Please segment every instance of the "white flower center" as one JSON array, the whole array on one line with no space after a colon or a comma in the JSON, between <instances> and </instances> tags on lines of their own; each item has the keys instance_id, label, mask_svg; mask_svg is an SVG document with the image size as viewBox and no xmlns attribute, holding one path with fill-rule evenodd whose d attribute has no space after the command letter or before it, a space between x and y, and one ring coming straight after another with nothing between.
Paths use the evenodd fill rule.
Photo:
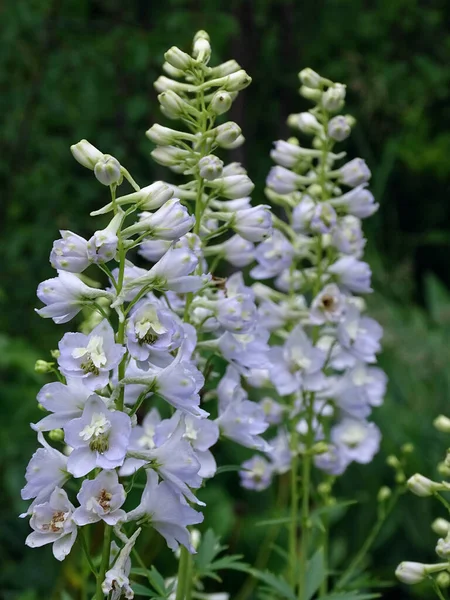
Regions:
<instances>
[{"instance_id":1,"label":"white flower center","mask_svg":"<svg viewBox=\"0 0 450 600\"><path fill-rule=\"evenodd\" d=\"M72 352L72 357L77 359L85 357L85 362L80 366L86 371L92 371L94 372L105 366L108 361L103 349L103 338L100 336L92 336L89 341L86 347L75 348Z\"/></svg>"},{"instance_id":2,"label":"white flower center","mask_svg":"<svg viewBox=\"0 0 450 600\"><path fill-rule=\"evenodd\" d=\"M351 448L355 448L363 442L366 436L365 429L356 424L348 426L348 427L341 437L341 441L347 446Z\"/></svg>"},{"instance_id":3,"label":"white flower center","mask_svg":"<svg viewBox=\"0 0 450 600\"><path fill-rule=\"evenodd\" d=\"M104 435L106 433L110 430L111 426L110 422L103 413L95 413L92 417L90 424L86 425L81 431L78 435L85 441L90 441Z\"/></svg>"}]
</instances>

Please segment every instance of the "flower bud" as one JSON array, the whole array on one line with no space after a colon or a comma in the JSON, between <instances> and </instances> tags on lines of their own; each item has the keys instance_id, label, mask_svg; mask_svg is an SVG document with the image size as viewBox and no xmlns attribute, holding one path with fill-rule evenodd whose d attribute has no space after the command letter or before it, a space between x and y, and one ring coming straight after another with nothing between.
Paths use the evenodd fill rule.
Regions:
<instances>
[{"instance_id":1,"label":"flower bud","mask_svg":"<svg viewBox=\"0 0 450 600\"><path fill-rule=\"evenodd\" d=\"M312 135L323 131L323 127L317 120L315 116L308 112L305 112L297 114L293 114L289 116L287 122L289 126L297 128L301 131L306 134Z\"/></svg>"},{"instance_id":2,"label":"flower bud","mask_svg":"<svg viewBox=\"0 0 450 600\"><path fill-rule=\"evenodd\" d=\"M228 92L224 91L216 92L212 98L210 105L211 110L217 115L221 115L229 110L232 104L232 97Z\"/></svg>"},{"instance_id":3,"label":"flower bud","mask_svg":"<svg viewBox=\"0 0 450 600\"><path fill-rule=\"evenodd\" d=\"M164 54L165 60L171 65L180 71L184 71L190 67L191 67L193 62L191 56L175 46L173 46Z\"/></svg>"},{"instance_id":4,"label":"flower bud","mask_svg":"<svg viewBox=\"0 0 450 600\"><path fill-rule=\"evenodd\" d=\"M106 186L119 183L122 179L121 168L120 163L113 157L109 155L104 155L104 157L97 162L94 168L94 172L95 176L99 182Z\"/></svg>"},{"instance_id":5,"label":"flower bud","mask_svg":"<svg viewBox=\"0 0 450 600\"><path fill-rule=\"evenodd\" d=\"M329 121L327 130L329 136L333 139L337 141L342 141L346 139L351 133L351 128L347 121L345 117L341 116L336 116Z\"/></svg>"},{"instance_id":6,"label":"flower bud","mask_svg":"<svg viewBox=\"0 0 450 600\"><path fill-rule=\"evenodd\" d=\"M211 78L221 78L236 72L241 69L240 65L233 59L231 59L222 64L212 68L210 74Z\"/></svg>"},{"instance_id":7,"label":"flower bud","mask_svg":"<svg viewBox=\"0 0 450 600\"><path fill-rule=\"evenodd\" d=\"M254 190L254 185L247 175L233 175L216 179L211 184L220 194L226 198L233 199L242 198L247 196Z\"/></svg>"},{"instance_id":8,"label":"flower bud","mask_svg":"<svg viewBox=\"0 0 450 600\"><path fill-rule=\"evenodd\" d=\"M151 153L152 158L159 164L164 166L171 167L185 165L187 160L192 157L192 153L186 150L178 148L174 146L161 146L154 149Z\"/></svg>"},{"instance_id":9,"label":"flower bud","mask_svg":"<svg viewBox=\"0 0 450 600\"><path fill-rule=\"evenodd\" d=\"M401 452L404 454L412 454L414 451L414 445L411 443L406 443L401 446Z\"/></svg>"},{"instance_id":10,"label":"flower bud","mask_svg":"<svg viewBox=\"0 0 450 600\"><path fill-rule=\"evenodd\" d=\"M450 530L450 522L443 518L438 518L433 521L433 522L431 526L432 530L438 535L445 537L447 536Z\"/></svg>"},{"instance_id":11,"label":"flower bud","mask_svg":"<svg viewBox=\"0 0 450 600\"><path fill-rule=\"evenodd\" d=\"M439 587L444 589L450 587L450 575L448 572L442 571L442 572L438 574L436 578L436 582Z\"/></svg>"},{"instance_id":12,"label":"flower bud","mask_svg":"<svg viewBox=\"0 0 450 600\"><path fill-rule=\"evenodd\" d=\"M164 146L173 144L180 136L179 132L170 128L162 126L158 124L154 124L150 129L146 131L146 136L155 144Z\"/></svg>"},{"instance_id":13,"label":"flower bud","mask_svg":"<svg viewBox=\"0 0 450 600\"><path fill-rule=\"evenodd\" d=\"M346 92L346 86L337 82L334 86L330 87L323 93L322 100L322 105L327 111L334 112L341 110L344 105L344 103Z\"/></svg>"},{"instance_id":14,"label":"flower bud","mask_svg":"<svg viewBox=\"0 0 450 600\"><path fill-rule=\"evenodd\" d=\"M217 157L213 155L209 155L204 157L200 160L198 164L200 176L204 179L211 181L221 176L223 169L223 162Z\"/></svg>"},{"instance_id":15,"label":"flower bud","mask_svg":"<svg viewBox=\"0 0 450 600\"><path fill-rule=\"evenodd\" d=\"M322 91L318 89L315 89L302 85L299 91L300 95L301 95L305 98L315 102L319 102L322 97Z\"/></svg>"},{"instance_id":16,"label":"flower bud","mask_svg":"<svg viewBox=\"0 0 450 600\"><path fill-rule=\"evenodd\" d=\"M392 492L390 488L386 486L382 486L379 490L377 496L377 501L381 503L384 502L390 498L392 494Z\"/></svg>"},{"instance_id":17,"label":"flower bud","mask_svg":"<svg viewBox=\"0 0 450 600\"><path fill-rule=\"evenodd\" d=\"M44 374L52 372L53 370L54 363L48 362L40 359L36 361L34 371L40 374Z\"/></svg>"},{"instance_id":18,"label":"flower bud","mask_svg":"<svg viewBox=\"0 0 450 600\"><path fill-rule=\"evenodd\" d=\"M420 497L425 497L432 496L434 493L442 488L441 484L439 484L425 477L417 473L409 478L407 482L407 486L411 492Z\"/></svg>"},{"instance_id":19,"label":"flower bud","mask_svg":"<svg viewBox=\"0 0 450 600\"><path fill-rule=\"evenodd\" d=\"M404 562L400 563L395 572L396 577L402 582L406 584L411 585L419 583L424 580L427 576L427 570L426 565L421 563L404 561Z\"/></svg>"},{"instance_id":20,"label":"flower bud","mask_svg":"<svg viewBox=\"0 0 450 600\"><path fill-rule=\"evenodd\" d=\"M440 538L437 543L435 550L437 555L445 559L449 559L450 557L450 539L447 535L445 538Z\"/></svg>"},{"instance_id":21,"label":"flower bud","mask_svg":"<svg viewBox=\"0 0 450 600\"><path fill-rule=\"evenodd\" d=\"M165 63L164 61L162 68L163 70L169 77L174 78L180 78L184 77L185 73L182 71L174 67L169 63L166 61Z\"/></svg>"},{"instance_id":22,"label":"flower bud","mask_svg":"<svg viewBox=\"0 0 450 600\"><path fill-rule=\"evenodd\" d=\"M105 155L86 140L84 139L76 144L71 146L70 149L74 158L83 166L93 171L95 166L99 160L103 159Z\"/></svg>"},{"instance_id":23,"label":"flower bud","mask_svg":"<svg viewBox=\"0 0 450 600\"><path fill-rule=\"evenodd\" d=\"M386 459L386 461L387 465L395 469L401 468L400 467L401 465L399 459L394 455L389 455Z\"/></svg>"},{"instance_id":24,"label":"flower bud","mask_svg":"<svg viewBox=\"0 0 450 600\"><path fill-rule=\"evenodd\" d=\"M234 144L238 139L240 137L242 132L240 127L236 123L232 122L227 122L215 128L214 132L215 136L215 141L220 147L224 148L228 148Z\"/></svg>"},{"instance_id":25,"label":"flower bud","mask_svg":"<svg viewBox=\"0 0 450 600\"><path fill-rule=\"evenodd\" d=\"M446 462L440 462L437 467L438 472L441 476L446 477L450 477L450 468L444 463Z\"/></svg>"},{"instance_id":26,"label":"flower bud","mask_svg":"<svg viewBox=\"0 0 450 600\"><path fill-rule=\"evenodd\" d=\"M164 109L165 114L170 118L177 118L185 114L190 107L188 103L180 97L177 93L172 90L166 90L158 95L158 100L161 104L161 108Z\"/></svg>"},{"instance_id":27,"label":"flower bud","mask_svg":"<svg viewBox=\"0 0 450 600\"><path fill-rule=\"evenodd\" d=\"M322 82L322 77L316 72L310 68L304 68L299 74L299 78L302 84L310 88L319 88Z\"/></svg>"},{"instance_id":28,"label":"flower bud","mask_svg":"<svg viewBox=\"0 0 450 600\"><path fill-rule=\"evenodd\" d=\"M64 431L61 429L54 429L49 432L49 439L55 442L60 442L64 441Z\"/></svg>"},{"instance_id":29,"label":"flower bud","mask_svg":"<svg viewBox=\"0 0 450 600\"><path fill-rule=\"evenodd\" d=\"M226 91L231 92L236 92L240 91L244 89L250 85L252 81L251 77L243 70L240 70L227 76L223 86Z\"/></svg>"},{"instance_id":30,"label":"flower bud","mask_svg":"<svg viewBox=\"0 0 450 600\"><path fill-rule=\"evenodd\" d=\"M311 448L311 454L318 455L323 454L329 451L329 445L324 441L319 441L314 444Z\"/></svg>"},{"instance_id":31,"label":"flower bud","mask_svg":"<svg viewBox=\"0 0 450 600\"><path fill-rule=\"evenodd\" d=\"M211 48L209 40L209 35L205 31L201 30L196 33L194 38L192 55L199 61L207 64L211 55Z\"/></svg>"},{"instance_id":32,"label":"flower bud","mask_svg":"<svg viewBox=\"0 0 450 600\"><path fill-rule=\"evenodd\" d=\"M445 433L450 433L450 419L447 417L443 415L439 415L433 422L434 427L439 431Z\"/></svg>"},{"instance_id":33,"label":"flower bud","mask_svg":"<svg viewBox=\"0 0 450 600\"><path fill-rule=\"evenodd\" d=\"M156 91L160 93L168 91L172 91L179 90L180 86L179 82L175 81L174 80L164 76L160 76L154 83L154 87Z\"/></svg>"},{"instance_id":34,"label":"flower bud","mask_svg":"<svg viewBox=\"0 0 450 600\"><path fill-rule=\"evenodd\" d=\"M60 350L58 349L53 349L55 350L51 350L50 353L53 359L58 359L60 355Z\"/></svg>"},{"instance_id":35,"label":"flower bud","mask_svg":"<svg viewBox=\"0 0 450 600\"><path fill-rule=\"evenodd\" d=\"M366 183L371 177L371 173L365 161L360 158L355 158L345 164L339 169L342 182L350 187L355 187Z\"/></svg>"}]
</instances>

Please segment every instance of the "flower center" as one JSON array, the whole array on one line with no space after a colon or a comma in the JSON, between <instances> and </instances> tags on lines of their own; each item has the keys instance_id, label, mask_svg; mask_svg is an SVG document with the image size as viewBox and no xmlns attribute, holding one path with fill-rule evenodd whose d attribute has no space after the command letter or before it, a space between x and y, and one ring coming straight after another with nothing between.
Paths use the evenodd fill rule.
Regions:
<instances>
[{"instance_id":1,"label":"flower center","mask_svg":"<svg viewBox=\"0 0 450 600\"><path fill-rule=\"evenodd\" d=\"M79 435L83 440L89 442L89 446L92 451L97 451L101 453L105 452L109 447L109 431L111 427L111 423L110 422L103 413L97 413L92 416L91 422L82 429Z\"/></svg>"},{"instance_id":2,"label":"flower center","mask_svg":"<svg viewBox=\"0 0 450 600\"><path fill-rule=\"evenodd\" d=\"M52 532L57 533L59 533L62 528L63 528L66 517L66 513L62 511L56 511L53 515L52 519L49 524L49 528Z\"/></svg>"},{"instance_id":3,"label":"flower center","mask_svg":"<svg viewBox=\"0 0 450 600\"><path fill-rule=\"evenodd\" d=\"M105 366L107 362L107 358L104 352L103 345L103 338L99 336L92 336L89 341L86 347L75 348L72 352L73 358L83 358L84 360L80 365L85 373L92 373L95 375L99 375L100 369Z\"/></svg>"}]
</instances>

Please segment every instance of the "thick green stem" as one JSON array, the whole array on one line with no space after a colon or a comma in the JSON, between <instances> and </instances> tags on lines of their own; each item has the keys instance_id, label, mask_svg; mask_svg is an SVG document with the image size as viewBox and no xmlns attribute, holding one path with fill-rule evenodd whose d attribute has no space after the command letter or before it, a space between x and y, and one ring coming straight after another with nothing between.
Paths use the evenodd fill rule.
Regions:
<instances>
[{"instance_id":1,"label":"thick green stem","mask_svg":"<svg viewBox=\"0 0 450 600\"><path fill-rule=\"evenodd\" d=\"M102 590L102 584L105 578L105 574L109 566L110 550L111 545L112 527L105 524L104 535L103 548L100 569L98 573L96 585L96 591L95 600L103 600L105 596Z\"/></svg>"},{"instance_id":2,"label":"thick green stem","mask_svg":"<svg viewBox=\"0 0 450 600\"><path fill-rule=\"evenodd\" d=\"M299 500L298 491L298 455L295 453L292 460L290 486L290 507L291 511L289 529L289 552L290 574L290 579L292 587L295 588L297 568L297 541L298 519Z\"/></svg>"},{"instance_id":3,"label":"thick green stem","mask_svg":"<svg viewBox=\"0 0 450 600\"><path fill-rule=\"evenodd\" d=\"M188 550L182 545L178 570L177 583L176 600L189 600L191 593L191 581L192 573L191 556Z\"/></svg>"}]
</instances>

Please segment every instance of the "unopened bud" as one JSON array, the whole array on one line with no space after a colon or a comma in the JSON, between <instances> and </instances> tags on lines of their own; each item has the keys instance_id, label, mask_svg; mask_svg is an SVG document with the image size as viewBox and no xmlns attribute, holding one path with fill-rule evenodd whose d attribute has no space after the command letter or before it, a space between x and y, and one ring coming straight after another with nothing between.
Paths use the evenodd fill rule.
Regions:
<instances>
[{"instance_id":1,"label":"unopened bud","mask_svg":"<svg viewBox=\"0 0 450 600\"><path fill-rule=\"evenodd\" d=\"M212 68L210 74L211 78L221 78L241 70L240 65L233 59L232 59L222 64Z\"/></svg>"},{"instance_id":2,"label":"unopened bud","mask_svg":"<svg viewBox=\"0 0 450 600\"><path fill-rule=\"evenodd\" d=\"M34 369L35 371L36 372L40 374L44 374L52 372L53 370L54 363L48 362L40 359L36 361Z\"/></svg>"},{"instance_id":3,"label":"unopened bud","mask_svg":"<svg viewBox=\"0 0 450 600\"><path fill-rule=\"evenodd\" d=\"M446 477L450 477L450 467L449 467L444 463L446 462L440 462L437 467L438 472L441 476Z\"/></svg>"},{"instance_id":4,"label":"unopened bud","mask_svg":"<svg viewBox=\"0 0 450 600\"><path fill-rule=\"evenodd\" d=\"M315 102L319 102L322 96L322 91L318 89L314 89L304 85L302 86L301 86L299 91L300 95L307 99Z\"/></svg>"},{"instance_id":5,"label":"unopened bud","mask_svg":"<svg viewBox=\"0 0 450 600\"><path fill-rule=\"evenodd\" d=\"M378 492L377 499L380 503L384 502L390 498L392 494L392 492L390 488L386 486L382 486L379 490Z\"/></svg>"},{"instance_id":6,"label":"unopened bud","mask_svg":"<svg viewBox=\"0 0 450 600\"><path fill-rule=\"evenodd\" d=\"M449 418L444 415L439 415L433 422L434 427L439 431L445 433L450 433L450 418Z\"/></svg>"},{"instance_id":7,"label":"unopened bud","mask_svg":"<svg viewBox=\"0 0 450 600\"><path fill-rule=\"evenodd\" d=\"M53 349L55 350L51 350L50 353L52 357L52 358L57 359L60 357L60 350L58 349Z\"/></svg>"},{"instance_id":8,"label":"unopened bud","mask_svg":"<svg viewBox=\"0 0 450 600\"><path fill-rule=\"evenodd\" d=\"M397 469L401 467L401 465L399 459L394 455L389 455L386 460L387 465L393 468Z\"/></svg>"},{"instance_id":9,"label":"unopened bud","mask_svg":"<svg viewBox=\"0 0 450 600\"><path fill-rule=\"evenodd\" d=\"M327 482L322 482L318 485L317 489L319 494L323 496L326 496L330 494L332 490L332 486Z\"/></svg>"},{"instance_id":10,"label":"unopened bud","mask_svg":"<svg viewBox=\"0 0 450 600\"><path fill-rule=\"evenodd\" d=\"M55 442L62 442L64 439L64 431L61 429L54 429L49 432L49 439Z\"/></svg>"},{"instance_id":11,"label":"unopened bud","mask_svg":"<svg viewBox=\"0 0 450 600\"><path fill-rule=\"evenodd\" d=\"M252 81L251 77L247 74L245 70L240 70L229 75L228 75L223 85L226 91L231 92L236 92L240 91L244 89L250 85Z\"/></svg>"},{"instance_id":12,"label":"unopened bud","mask_svg":"<svg viewBox=\"0 0 450 600\"><path fill-rule=\"evenodd\" d=\"M154 124L150 129L146 131L146 135L153 143L164 146L173 144L180 136L179 132L170 128L162 126L158 124Z\"/></svg>"},{"instance_id":13,"label":"unopened bud","mask_svg":"<svg viewBox=\"0 0 450 600\"><path fill-rule=\"evenodd\" d=\"M409 585L413 585L419 583L425 579L428 574L426 565L422 564L423 563L411 562L406 561L399 564L395 572L396 577L402 582Z\"/></svg>"},{"instance_id":14,"label":"unopened bud","mask_svg":"<svg viewBox=\"0 0 450 600\"><path fill-rule=\"evenodd\" d=\"M287 122L289 126L297 128L304 133L311 135L323 131L323 128L317 120L315 116L308 112L304 112L297 114L293 114L289 116Z\"/></svg>"},{"instance_id":15,"label":"unopened bud","mask_svg":"<svg viewBox=\"0 0 450 600\"><path fill-rule=\"evenodd\" d=\"M448 534L450 530L450 522L443 518L438 518L433 521L433 522L431 526L432 530L438 535L442 537L446 537Z\"/></svg>"},{"instance_id":16,"label":"unopened bud","mask_svg":"<svg viewBox=\"0 0 450 600\"><path fill-rule=\"evenodd\" d=\"M408 479L407 485L410 491L416 495L420 497L427 497L433 495L437 491L442 489L442 485L427 478L417 473Z\"/></svg>"},{"instance_id":17,"label":"unopened bud","mask_svg":"<svg viewBox=\"0 0 450 600\"><path fill-rule=\"evenodd\" d=\"M178 69L174 67L169 63L166 61L165 63L164 61L162 68L164 72L172 78L181 78L185 75L184 71Z\"/></svg>"},{"instance_id":18,"label":"unopened bud","mask_svg":"<svg viewBox=\"0 0 450 600\"><path fill-rule=\"evenodd\" d=\"M449 587L450 587L450 574L447 572L443 571L437 575L436 580L437 585L441 588L445 589Z\"/></svg>"},{"instance_id":19,"label":"unopened bud","mask_svg":"<svg viewBox=\"0 0 450 600\"><path fill-rule=\"evenodd\" d=\"M447 535L445 538L440 538L437 543L435 550L437 555L441 557L442 558L449 559L450 557L450 539Z\"/></svg>"},{"instance_id":20,"label":"unopened bud","mask_svg":"<svg viewBox=\"0 0 450 600\"><path fill-rule=\"evenodd\" d=\"M99 182L106 186L119 183L122 179L121 168L120 163L113 157L109 155L104 155L104 157L97 162L94 168L94 172L95 176Z\"/></svg>"},{"instance_id":21,"label":"unopened bud","mask_svg":"<svg viewBox=\"0 0 450 600\"><path fill-rule=\"evenodd\" d=\"M87 141L84 139L76 144L71 146L70 149L74 158L83 166L91 170L94 170L96 163L103 158L104 158L104 154Z\"/></svg>"},{"instance_id":22,"label":"unopened bud","mask_svg":"<svg viewBox=\"0 0 450 600\"><path fill-rule=\"evenodd\" d=\"M164 54L165 60L171 65L177 69L184 71L192 66L193 61L191 56L177 47L173 46Z\"/></svg>"},{"instance_id":23,"label":"unopened bud","mask_svg":"<svg viewBox=\"0 0 450 600\"><path fill-rule=\"evenodd\" d=\"M171 90L166 90L158 95L158 100L160 103L162 112L170 119L176 119L181 116L188 113L192 109L188 102L181 98L175 91Z\"/></svg>"},{"instance_id":24,"label":"unopened bud","mask_svg":"<svg viewBox=\"0 0 450 600\"><path fill-rule=\"evenodd\" d=\"M330 87L323 93L322 100L322 105L327 111L334 112L341 110L344 105L344 103L346 92L346 86L337 82L334 86Z\"/></svg>"},{"instance_id":25,"label":"unopened bud","mask_svg":"<svg viewBox=\"0 0 450 600\"><path fill-rule=\"evenodd\" d=\"M217 157L213 155L203 157L198 164L200 176L205 179L211 181L222 175L223 167L223 162Z\"/></svg>"},{"instance_id":26,"label":"unopened bud","mask_svg":"<svg viewBox=\"0 0 450 600\"><path fill-rule=\"evenodd\" d=\"M299 78L302 84L310 88L319 88L322 81L322 77L316 72L310 68L304 68L299 74Z\"/></svg>"},{"instance_id":27,"label":"unopened bud","mask_svg":"<svg viewBox=\"0 0 450 600\"><path fill-rule=\"evenodd\" d=\"M224 91L216 92L212 98L210 105L211 110L217 115L221 115L229 110L232 104L232 97L228 92Z\"/></svg>"},{"instance_id":28,"label":"unopened bud","mask_svg":"<svg viewBox=\"0 0 450 600\"><path fill-rule=\"evenodd\" d=\"M329 121L327 130L329 136L333 139L337 141L342 141L349 137L351 132L351 128L348 123L345 117L341 116L336 116Z\"/></svg>"},{"instance_id":29,"label":"unopened bud","mask_svg":"<svg viewBox=\"0 0 450 600\"><path fill-rule=\"evenodd\" d=\"M242 132L240 127L236 123L232 122L227 122L215 128L214 132L215 136L215 141L220 147L225 148L229 148L242 136Z\"/></svg>"},{"instance_id":30,"label":"unopened bud","mask_svg":"<svg viewBox=\"0 0 450 600\"><path fill-rule=\"evenodd\" d=\"M324 441L320 441L316 443L311 447L311 454L319 455L328 452L329 448L329 445Z\"/></svg>"},{"instance_id":31,"label":"unopened bud","mask_svg":"<svg viewBox=\"0 0 450 600\"><path fill-rule=\"evenodd\" d=\"M404 454L412 454L414 451L414 445L411 443L406 443L401 446L401 452Z\"/></svg>"}]
</instances>

